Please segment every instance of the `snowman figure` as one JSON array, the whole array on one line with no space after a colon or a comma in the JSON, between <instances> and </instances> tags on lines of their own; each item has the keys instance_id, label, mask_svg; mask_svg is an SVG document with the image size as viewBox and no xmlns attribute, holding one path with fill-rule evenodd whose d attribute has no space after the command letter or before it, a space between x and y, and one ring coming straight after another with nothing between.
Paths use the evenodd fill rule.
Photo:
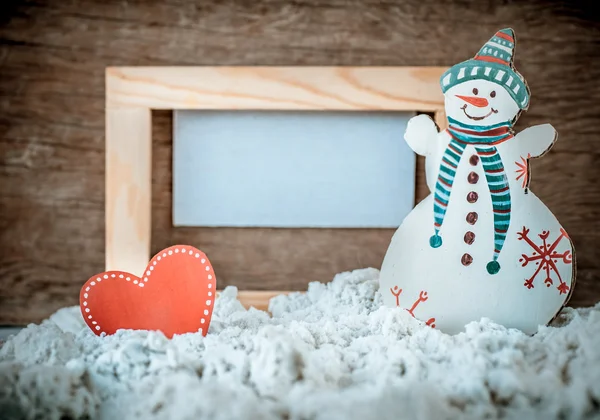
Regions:
<instances>
[{"instance_id":1,"label":"snowman figure","mask_svg":"<svg viewBox=\"0 0 600 420\"><path fill-rule=\"evenodd\" d=\"M448 128L440 133L429 116L419 115L409 121L404 139L416 153L426 157L426 178L431 194L414 208L395 233L381 267L380 290L387 306L399 306L429 325L451 334L461 332L466 324L486 318L510 328L516 328L530 334L553 319L571 296L575 280L574 248L568 235L551 212L529 189L529 159L545 155L558 136L550 124L530 127L515 135L512 128L521 112L529 108L530 92L523 78L513 67L515 37L512 29L504 29L497 32L480 50L474 58L451 67L441 76L441 87L444 94Z\"/></svg>"}]
</instances>

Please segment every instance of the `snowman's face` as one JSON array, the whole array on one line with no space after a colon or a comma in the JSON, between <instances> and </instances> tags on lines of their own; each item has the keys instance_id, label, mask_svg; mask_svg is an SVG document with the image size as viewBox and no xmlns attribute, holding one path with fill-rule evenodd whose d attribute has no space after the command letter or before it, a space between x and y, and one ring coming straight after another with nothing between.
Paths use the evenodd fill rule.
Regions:
<instances>
[{"instance_id":1,"label":"snowman's face","mask_svg":"<svg viewBox=\"0 0 600 420\"><path fill-rule=\"evenodd\" d=\"M470 80L454 86L445 92L445 109L448 116L462 123L478 126L487 126L508 121L513 121L518 114L520 110L516 102L502 86L485 80Z\"/></svg>"}]
</instances>

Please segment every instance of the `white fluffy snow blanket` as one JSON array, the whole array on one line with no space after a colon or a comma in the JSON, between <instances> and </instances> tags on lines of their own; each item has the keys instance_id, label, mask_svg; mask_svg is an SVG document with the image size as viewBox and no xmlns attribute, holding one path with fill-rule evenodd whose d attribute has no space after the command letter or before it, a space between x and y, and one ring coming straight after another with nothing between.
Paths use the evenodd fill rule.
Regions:
<instances>
[{"instance_id":1,"label":"white fluffy snow blanket","mask_svg":"<svg viewBox=\"0 0 600 420\"><path fill-rule=\"evenodd\" d=\"M573 419L600 418L600 306L575 310L566 307L551 327L541 327L533 337L483 320L469 324L464 333L450 337L412 318L405 310L382 307L378 287L378 270L368 269L340 274L329 284L311 283L307 293L276 297L271 303L272 318L260 310L245 310L236 298L237 289L228 286L217 301L208 336L189 334L167 340L161 333L123 330L113 336L97 337L83 323L78 306L61 310L40 325L31 325L7 341L0 350L0 418L90 419L361 419Z\"/></svg>"}]
</instances>

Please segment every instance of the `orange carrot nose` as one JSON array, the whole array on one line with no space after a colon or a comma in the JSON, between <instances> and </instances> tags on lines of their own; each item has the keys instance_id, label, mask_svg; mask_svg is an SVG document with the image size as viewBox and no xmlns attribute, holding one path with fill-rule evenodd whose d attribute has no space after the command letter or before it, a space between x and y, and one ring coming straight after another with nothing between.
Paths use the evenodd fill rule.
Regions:
<instances>
[{"instance_id":1,"label":"orange carrot nose","mask_svg":"<svg viewBox=\"0 0 600 420\"><path fill-rule=\"evenodd\" d=\"M488 101L486 98L482 98L469 96L455 95L457 97L463 100L468 103L477 107L484 107L488 106Z\"/></svg>"}]
</instances>

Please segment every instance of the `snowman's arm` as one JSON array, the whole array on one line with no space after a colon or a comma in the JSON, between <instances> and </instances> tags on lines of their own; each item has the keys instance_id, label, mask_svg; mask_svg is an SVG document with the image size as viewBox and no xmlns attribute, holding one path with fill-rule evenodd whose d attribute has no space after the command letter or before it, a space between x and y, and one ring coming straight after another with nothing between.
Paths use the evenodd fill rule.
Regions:
<instances>
[{"instance_id":1,"label":"snowman's arm","mask_svg":"<svg viewBox=\"0 0 600 420\"><path fill-rule=\"evenodd\" d=\"M428 116L424 114L421 114L410 119L408 123L404 138L413 151L418 154L424 156L430 155L434 151L438 132L435 122Z\"/></svg>"},{"instance_id":2,"label":"snowman's arm","mask_svg":"<svg viewBox=\"0 0 600 420\"><path fill-rule=\"evenodd\" d=\"M543 124L527 128L516 135L515 141L518 146L522 156L538 157L546 153L553 145L557 138L557 133L553 126L549 124Z\"/></svg>"}]
</instances>

